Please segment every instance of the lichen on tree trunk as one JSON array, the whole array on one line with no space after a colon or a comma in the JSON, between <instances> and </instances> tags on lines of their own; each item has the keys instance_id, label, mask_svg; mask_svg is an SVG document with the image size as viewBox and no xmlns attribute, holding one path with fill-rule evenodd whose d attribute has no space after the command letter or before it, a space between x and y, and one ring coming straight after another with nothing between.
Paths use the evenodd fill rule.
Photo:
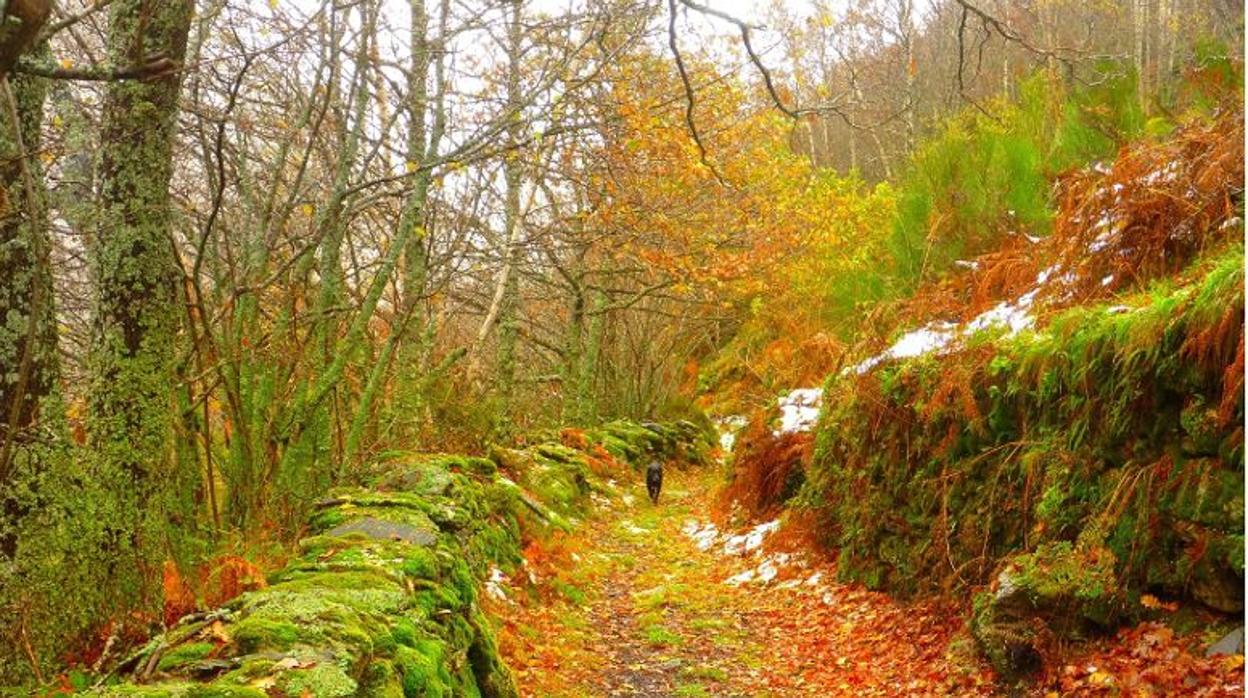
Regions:
<instances>
[{"instance_id":1,"label":"lichen on tree trunk","mask_svg":"<svg viewBox=\"0 0 1248 698\"><path fill-rule=\"evenodd\" d=\"M161 525L175 514L166 505L177 479L172 454L176 344L180 318L178 266L170 233L173 218L169 190L181 71L171 70L139 79L111 82L104 99L98 225L91 251L97 290L90 368L88 440L96 456L94 477L116 493L121 520L114 522L114 542L119 555L134 554L139 561L164 553L158 544L166 529ZM154 3L141 0L120 0L111 5L107 55L118 66L146 65L161 55L179 67L184 57L194 3L190 0ZM118 575L134 565L118 559Z\"/></svg>"}]
</instances>

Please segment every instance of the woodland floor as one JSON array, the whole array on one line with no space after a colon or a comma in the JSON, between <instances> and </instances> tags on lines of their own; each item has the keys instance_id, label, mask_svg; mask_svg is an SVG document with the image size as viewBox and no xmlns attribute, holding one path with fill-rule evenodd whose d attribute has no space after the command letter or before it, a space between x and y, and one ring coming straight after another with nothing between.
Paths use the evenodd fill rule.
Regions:
<instances>
[{"instance_id":1,"label":"woodland floor","mask_svg":"<svg viewBox=\"0 0 1248 698\"><path fill-rule=\"evenodd\" d=\"M978 655L964 627L965 609L932 602L904 604L884 594L836 583L832 563L797 551L808 547L779 533L762 549L738 555L724 555L722 540L704 551L684 530L691 521L704 524L722 474L711 468L668 474L660 504L651 506L639 481L620 499L600 499L595 516L573 533L526 549L528 582L503 585L509 598L489 601L491 614L502 620L500 646L525 696L536 698L712 696L1005 696ZM1064 657L1039 683L1008 693L1041 696L1076 695L1242 695L1243 656L1204 658L1196 634L1179 636L1160 623L1143 623ZM796 553L769 583L726 584L725 580L754 567L779 548Z\"/></svg>"},{"instance_id":2,"label":"woodland floor","mask_svg":"<svg viewBox=\"0 0 1248 698\"><path fill-rule=\"evenodd\" d=\"M601 506L597 518L582 525L574 535L526 552L539 583L529 587L529 598L497 604L496 615L505 619L501 648L517 675L523 695L538 697L794 696L992 695L991 677L970 648L950 641L962 624L953 609L924 605L902 606L882 594L822 581L832 576L824 564L808 560L785 567L769 585L728 585L724 580L759 563L758 553L725 557L719 544L704 551L682 530L690 520L704 521L719 474L708 470L668 474L660 504L652 506L639 485L613 507ZM818 583L805 583L819 571Z\"/></svg>"}]
</instances>

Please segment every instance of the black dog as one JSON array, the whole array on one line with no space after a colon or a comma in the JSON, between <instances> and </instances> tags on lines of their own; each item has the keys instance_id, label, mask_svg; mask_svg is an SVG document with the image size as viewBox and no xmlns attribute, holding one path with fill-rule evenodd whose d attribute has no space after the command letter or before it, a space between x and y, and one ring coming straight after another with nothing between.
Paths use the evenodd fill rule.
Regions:
<instances>
[{"instance_id":1,"label":"black dog","mask_svg":"<svg viewBox=\"0 0 1248 698\"><path fill-rule=\"evenodd\" d=\"M646 475L646 485L649 496L654 504L656 504L661 490L663 478L663 468L661 463L657 461L653 461L647 466Z\"/></svg>"}]
</instances>

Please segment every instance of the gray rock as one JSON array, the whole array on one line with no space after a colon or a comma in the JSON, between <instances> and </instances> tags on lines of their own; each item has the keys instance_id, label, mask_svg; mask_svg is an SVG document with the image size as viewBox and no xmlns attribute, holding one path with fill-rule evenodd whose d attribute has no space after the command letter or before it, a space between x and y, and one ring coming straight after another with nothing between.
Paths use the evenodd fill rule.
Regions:
<instances>
[{"instance_id":1,"label":"gray rock","mask_svg":"<svg viewBox=\"0 0 1248 698\"><path fill-rule=\"evenodd\" d=\"M393 522L371 517L364 517L339 525L326 533L331 536L345 536L353 534L361 534L371 539L399 541L418 546L430 546L437 540L437 531L409 524Z\"/></svg>"},{"instance_id":2,"label":"gray rock","mask_svg":"<svg viewBox=\"0 0 1248 698\"><path fill-rule=\"evenodd\" d=\"M1245 628L1242 626L1235 629L1210 646L1205 652L1205 656L1241 654L1244 654L1245 644Z\"/></svg>"}]
</instances>

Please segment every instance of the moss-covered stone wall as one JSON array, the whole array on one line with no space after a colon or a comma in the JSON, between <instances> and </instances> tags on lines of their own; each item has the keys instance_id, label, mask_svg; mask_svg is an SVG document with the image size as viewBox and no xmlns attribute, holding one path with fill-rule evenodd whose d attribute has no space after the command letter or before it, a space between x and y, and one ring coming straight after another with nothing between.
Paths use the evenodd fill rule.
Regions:
<instances>
[{"instance_id":1,"label":"moss-covered stone wall","mask_svg":"<svg viewBox=\"0 0 1248 698\"><path fill-rule=\"evenodd\" d=\"M1083 306L1062 312L1041 330L1008 337L981 337L955 353L907 360L861 375L836 376L828 382L808 483L799 500L822 515L829 543L839 551L840 577L905 595L990 587L977 602L973 630L1000 670L1013 671L1036 659L1020 648L1040 642L1033 632L1021 643L1008 644L1036 618L1077 618L1077 622L1047 629L1067 638L1108 626L1138 611L1142 592L1190 599L1224 612L1243 611L1244 490L1243 425L1243 247L1236 244L1195 264L1180 277L1157 282L1150 289L1108 304Z\"/></svg>"},{"instance_id":2,"label":"moss-covered stone wall","mask_svg":"<svg viewBox=\"0 0 1248 698\"><path fill-rule=\"evenodd\" d=\"M120 666L124 681L97 689L97 694L116 696L289 696L462 697L502 698L517 695L514 683L496 650L492 625L477 604L477 592L493 565L509 570L520 562L521 538L568 525L588 506L588 494L605 486L604 472L623 478L650 458L703 460L712 443L693 424L645 425L618 422L568 438L548 434L519 449L495 448L490 458L453 455L423 455L397 458L369 469L364 486L335 490L310 517L295 560L271 576L267 587L244 594L223 607L187 618Z\"/></svg>"}]
</instances>

